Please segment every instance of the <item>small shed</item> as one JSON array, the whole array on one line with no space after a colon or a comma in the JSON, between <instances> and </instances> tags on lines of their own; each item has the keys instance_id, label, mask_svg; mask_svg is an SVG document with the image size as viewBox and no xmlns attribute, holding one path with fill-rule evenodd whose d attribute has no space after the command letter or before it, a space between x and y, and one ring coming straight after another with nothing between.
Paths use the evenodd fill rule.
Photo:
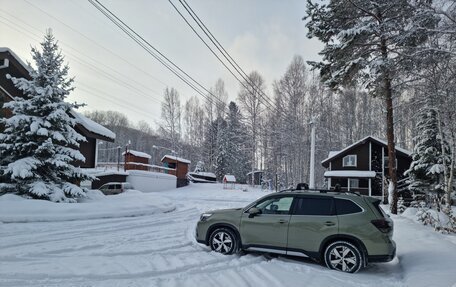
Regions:
<instances>
[{"instance_id":1,"label":"small shed","mask_svg":"<svg viewBox=\"0 0 456 287\"><path fill-rule=\"evenodd\" d=\"M235 187L236 179L234 175L228 175L228 174L223 177L223 179L224 189L231 188L229 189L234 189Z\"/></svg>"},{"instance_id":2,"label":"small shed","mask_svg":"<svg viewBox=\"0 0 456 287\"><path fill-rule=\"evenodd\" d=\"M186 159L171 155L165 155L161 160L161 161L165 167L169 168L169 170L167 170L168 174L176 175L177 179L177 188L182 187L188 185L188 180L186 175L187 175L191 161Z\"/></svg>"},{"instance_id":3,"label":"small shed","mask_svg":"<svg viewBox=\"0 0 456 287\"><path fill-rule=\"evenodd\" d=\"M262 183L263 175L263 171L259 171L257 170L258 171L253 171L253 185L261 185ZM252 185L252 172L248 172L250 173L247 173L247 183L251 185Z\"/></svg>"},{"instance_id":4,"label":"small shed","mask_svg":"<svg viewBox=\"0 0 456 287\"><path fill-rule=\"evenodd\" d=\"M150 155L146 153L133 150L126 150L128 151L122 153L122 156L124 156L125 164L125 170L143 170L147 171L149 168L149 160L152 159Z\"/></svg>"}]
</instances>

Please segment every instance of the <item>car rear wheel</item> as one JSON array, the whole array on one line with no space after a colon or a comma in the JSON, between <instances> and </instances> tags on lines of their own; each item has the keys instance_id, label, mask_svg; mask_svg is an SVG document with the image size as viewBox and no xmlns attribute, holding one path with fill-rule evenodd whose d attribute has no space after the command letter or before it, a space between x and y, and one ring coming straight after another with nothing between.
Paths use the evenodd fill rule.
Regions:
<instances>
[{"instance_id":1,"label":"car rear wheel","mask_svg":"<svg viewBox=\"0 0 456 287\"><path fill-rule=\"evenodd\" d=\"M236 237L233 231L227 228L218 228L213 231L210 237L210 246L213 251L228 255L231 254L236 253L238 249L238 242Z\"/></svg>"},{"instance_id":2,"label":"car rear wheel","mask_svg":"<svg viewBox=\"0 0 456 287\"><path fill-rule=\"evenodd\" d=\"M352 273L357 273L364 264L363 260L364 260L360 249L351 243L346 241L337 241L330 244L326 249L324 255L325 263L328 268L338 270L343 272Z\"/></svg>"}]
</instances>

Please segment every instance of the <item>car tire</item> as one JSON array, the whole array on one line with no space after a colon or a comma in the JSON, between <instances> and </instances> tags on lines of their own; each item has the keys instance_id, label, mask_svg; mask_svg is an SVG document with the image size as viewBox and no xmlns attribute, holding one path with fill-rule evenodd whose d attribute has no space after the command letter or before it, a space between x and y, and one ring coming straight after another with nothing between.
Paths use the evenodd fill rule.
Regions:
<instances>
[{"instance_id":1,"label":"car tire","mask_svg":"<svg viewBox=\"0 0 456 287\"><path fill-rule=\"evenodd\" d=\"M209 241L210 246L213 251L221 253L227 255L237 253L239 244L237 238L235 234L231 229L227 228L216 228L211 234Z\"/></svg>"},{"instance_id":2,"label":"car tire","mask_svg":"<svg viewBox=\"0 0 456 287\"><path fill-rule=\"evenodd\" d=\"M364 264L364 258L360 249L353 244L349 242L345 241L335 241L327 246L324 253L324 259L325 263L328 268L344 272L351 273L355 273L359 271Z\"/></svg>"}]
</instances>

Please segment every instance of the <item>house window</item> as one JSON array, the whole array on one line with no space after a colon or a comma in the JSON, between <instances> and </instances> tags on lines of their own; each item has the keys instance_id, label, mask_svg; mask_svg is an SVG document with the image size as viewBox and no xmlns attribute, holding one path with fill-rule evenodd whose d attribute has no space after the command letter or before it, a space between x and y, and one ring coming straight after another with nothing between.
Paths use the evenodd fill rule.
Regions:
<instances>
[{"instance_id":1,"label":"house window","mask_svg":"<svg viewBox=\"0 0 456 287\"><path fill-rule=\"evenodd\" d=\"M348 155L343 158L343 166L346 167L356 167L357 165L357 155Z\"/></svg>"},{"instance_id":2,"label":"house window","mask_svg":"<svg viewBox=\"0 0 456 287\"><path fill-rule=\"evenodd\" d=\"M348 179L349 189L354 189L352 188L358 189L359 187L359 179Z\"/></svg>"},{"instance_id":3,"label":"house window","mask_svg":"<svg viewBox=\"0 0 456 287\"><path fill-rule=\"evenodd\" d=\"M384 168L388 168L389 166L389 158L390 157L386 156L384 158ZM396 169L397 167L397 159L396 157L395 164Z\"/></svg>"}]
</instances>

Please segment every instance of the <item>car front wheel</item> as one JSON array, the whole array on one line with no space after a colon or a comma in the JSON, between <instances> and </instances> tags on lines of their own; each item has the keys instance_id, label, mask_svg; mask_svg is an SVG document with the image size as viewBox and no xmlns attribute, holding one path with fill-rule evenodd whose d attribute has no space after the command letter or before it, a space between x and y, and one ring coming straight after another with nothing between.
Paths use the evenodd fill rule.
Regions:
<instances>
[{"instance_id":1,"label":"car front wheel","mask_svg":"<svg viewBox=\"0 0 456 287\"><path fill-rule=\"evenodd\" d=\"M361 251L356 246L349 242L345 241L337 241L330 244L326 249L324 255L325 263L328 268L338 270L344 272L350 273L354 273L358 272L363 265L363 257Z\"/></svg>"},{"instance_id":2,"label":"car front wheel","mask_svg":"<svg viewBox=\"0 0 456 287\"><path fill-rule=\"evenodd\" d=\"M213 231L210 237L210 246L212 250L227 255L235 253L238 249L238 245L236 237L233 231L229 229L225 228L218 228Z\"/></svg>"}]
</instances>

